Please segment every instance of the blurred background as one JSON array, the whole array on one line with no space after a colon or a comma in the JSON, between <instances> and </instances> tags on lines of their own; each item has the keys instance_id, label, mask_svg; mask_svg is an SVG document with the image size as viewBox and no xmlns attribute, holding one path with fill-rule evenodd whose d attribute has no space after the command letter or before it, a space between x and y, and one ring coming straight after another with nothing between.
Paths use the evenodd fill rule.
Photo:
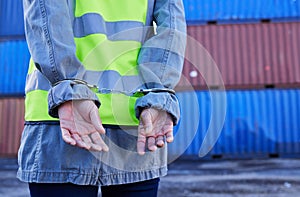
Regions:
<instances>
[{"instance_id":1,"label":"blurred background","mask_svg":"<svg viewBox=\"0 0 300 197\"><path fill-rule=\"evenodd\" d=\"M186 60L184 64L183 76L176 88L178 97L181 103L182 119L179 125L175 128L175 132L185 132L185 137L177 138L173 144L169 147L171 154L177 154L179 149L184 149L181 158L190 159L194 162L209 161L213 162L236 161L243 159L265 160L280 159L298 159L300 155L300 12L300 0L183 0L186 14L188 35L201 43L214 60L222 76L226 90L227 103L226 108L226 115L220 137L209 153L203 159L197 156L211 119L211 96L208 89L219 90L218 84L209 88L200 73L191 62ZM26 75L30 56L24 34L22 0L0 0L0 159L16 158L24 121L24 92ZM196 50L187 50L190 56L196 58L201 57ZM294 168L300 169L295 163Z\"/></svg>"}]
</instances>

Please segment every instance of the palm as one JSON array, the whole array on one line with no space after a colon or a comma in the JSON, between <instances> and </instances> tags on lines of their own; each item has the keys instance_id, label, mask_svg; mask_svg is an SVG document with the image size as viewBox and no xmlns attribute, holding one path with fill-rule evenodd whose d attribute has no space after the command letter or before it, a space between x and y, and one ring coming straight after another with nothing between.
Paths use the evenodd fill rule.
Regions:
<instances>
[{"instance_id":1,"label":"palm","mask_svg":"<svg viewBox=\"0 0 300 197\"><path fill-rule=\"evenodd\" d=\"M138 129L138 141L137 145L138 151L139 154L143 155L145 152L146 141L148 141L148 149L152 151L154 151L158 148L156 147L160 147L164 146L164 137L166 137L166 141L168 142L172 142L173 140L173 122L171 117L166 111L158 110L154 108L148 108L150 109L146 109L141 113L140 122Z\"/></svg>"},{"instance_id":2,"label":"palm","mask_svg":"<svg viewBox=\"0 0 300 197\"><path fill-rule=\"evenodd\" d=\"M98 114L98 110L93 101L85 100L80 101L69 101L63 104L59 108L59 113L60 123L62 134L64 141L72 145L76 145L76 146L90 150L107 151L108 148L102 139L100 135L106 133L102 125Z\"/></svg>"}]
</instances>

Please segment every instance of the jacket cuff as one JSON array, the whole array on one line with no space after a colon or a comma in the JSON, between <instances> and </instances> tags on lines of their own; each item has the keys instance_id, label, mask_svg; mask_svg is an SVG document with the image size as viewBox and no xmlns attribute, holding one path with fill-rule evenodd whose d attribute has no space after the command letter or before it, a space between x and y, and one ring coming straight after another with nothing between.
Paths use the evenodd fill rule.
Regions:
<instances>
[{"instance_id":1,"label":"jacket cuff","mask_svg":"<svg viewBox=\"0 0 300 197\"><path fill-rule=\"evenodd\" d=\"M67 101L74 100L93 100L99 109L100 105L100 102L98 98L95 93L86 86L87 85L75 83L71 80L66 80L51 88L48 95L48 111L49 115L55 118L58 118L58 107L62 104Z\"/></svg>"},{"instance_id":2,"label":"jacket cuff","mask_svg":"<svg viewBox=\"0 0 300 197\"><path fill-rule=\"evenodd\" d=\"M174 126L177 125L180 117L180 109L178 100L176 96L172 94L164 92L162 93L153 93L151 92L138 99L137 100L135 106L135 111L137 119L139 119L143 109L152 107L161 110L163 110L169 113L172 117L173 122Z\"/></svg>"}]
</instances>

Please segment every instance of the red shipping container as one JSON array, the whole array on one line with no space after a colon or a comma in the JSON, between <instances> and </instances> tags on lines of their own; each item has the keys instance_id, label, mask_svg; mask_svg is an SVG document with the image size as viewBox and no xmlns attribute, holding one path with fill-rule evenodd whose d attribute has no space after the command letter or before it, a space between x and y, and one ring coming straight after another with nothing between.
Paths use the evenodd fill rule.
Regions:
<instances>
[{"instance_id":1,"label":"red shipping container","mask_svg":"<svg viewBox=\"0 0 300 197\"><path fill-rule=\"evenodd\" d=\"M220 86L219 82L215 83L217 75L210 71L215 64L220 72L226 88L228 89L235 88L259 88L268 86L285 87L297 87L300 83L300 22L292 22L288 23L271 23L249 24L221 25L188 26L188 33L189 37L186 52L186 58L183 71L183 76L177 86L177 90L184 89L191 89L190 84L193 88L200 89L206 89L207 81L210 81L209 86ZM195 43L196 42L204 47L200 52ZM208 54L210 54L212 59L203 54L203 50L207 50ZM206 76L206 83L202 76L204 71ZM190 59L197 60L190 63ZM202 57L207 60L201 60ZM200 64L201 69L198 69ZM195 65L195 61L198 65Z\"/></svg>"},{"instance_id":2,"label":"red shipping container","mask_svg":"<svg viewBox=\"0 0 300 197\"><path fill-rule=\"evenodd\" d=\"M24 99L22 98L1 98L0 101L0 156L16 156L20 144L20 140L24 125Z\"/></svg>"}]
</instances>

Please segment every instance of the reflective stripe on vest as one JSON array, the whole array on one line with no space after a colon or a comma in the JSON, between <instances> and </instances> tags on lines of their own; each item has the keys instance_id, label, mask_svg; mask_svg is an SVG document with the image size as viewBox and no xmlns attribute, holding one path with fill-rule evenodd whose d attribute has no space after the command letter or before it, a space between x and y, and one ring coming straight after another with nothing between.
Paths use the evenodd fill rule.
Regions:
<instances>
[{"instance_id":1,"label":"reflective stripe on vest","mask_svg":"<svg viewBox=\"0 0 300 197\"><path fill-rule=\"evenodd\" d=\"M76 0L74 31L74 40L77 48L76 53L77 57L83 64L87 71L86 81L108 89L119 88L122 83L121 89L126 90L131 90L139 85L138 80L137 59L141 45L144 39L142 28L146 25L149 17L148 9L151 11L153 4L145 0L89 0L88 4L85 0ZM34 121L57 120L48 115L48 104L47 100L50 84L35 67L31 60L27 77L25 108L25 121ZM134 107L137 98L128 96L121 94L97 94L101 104L99 111L101 119L103 124L120 125L137 125L138 121L135 116ZM102 78L97 80L97 75Z\"/></svg>"}]
</instances>

